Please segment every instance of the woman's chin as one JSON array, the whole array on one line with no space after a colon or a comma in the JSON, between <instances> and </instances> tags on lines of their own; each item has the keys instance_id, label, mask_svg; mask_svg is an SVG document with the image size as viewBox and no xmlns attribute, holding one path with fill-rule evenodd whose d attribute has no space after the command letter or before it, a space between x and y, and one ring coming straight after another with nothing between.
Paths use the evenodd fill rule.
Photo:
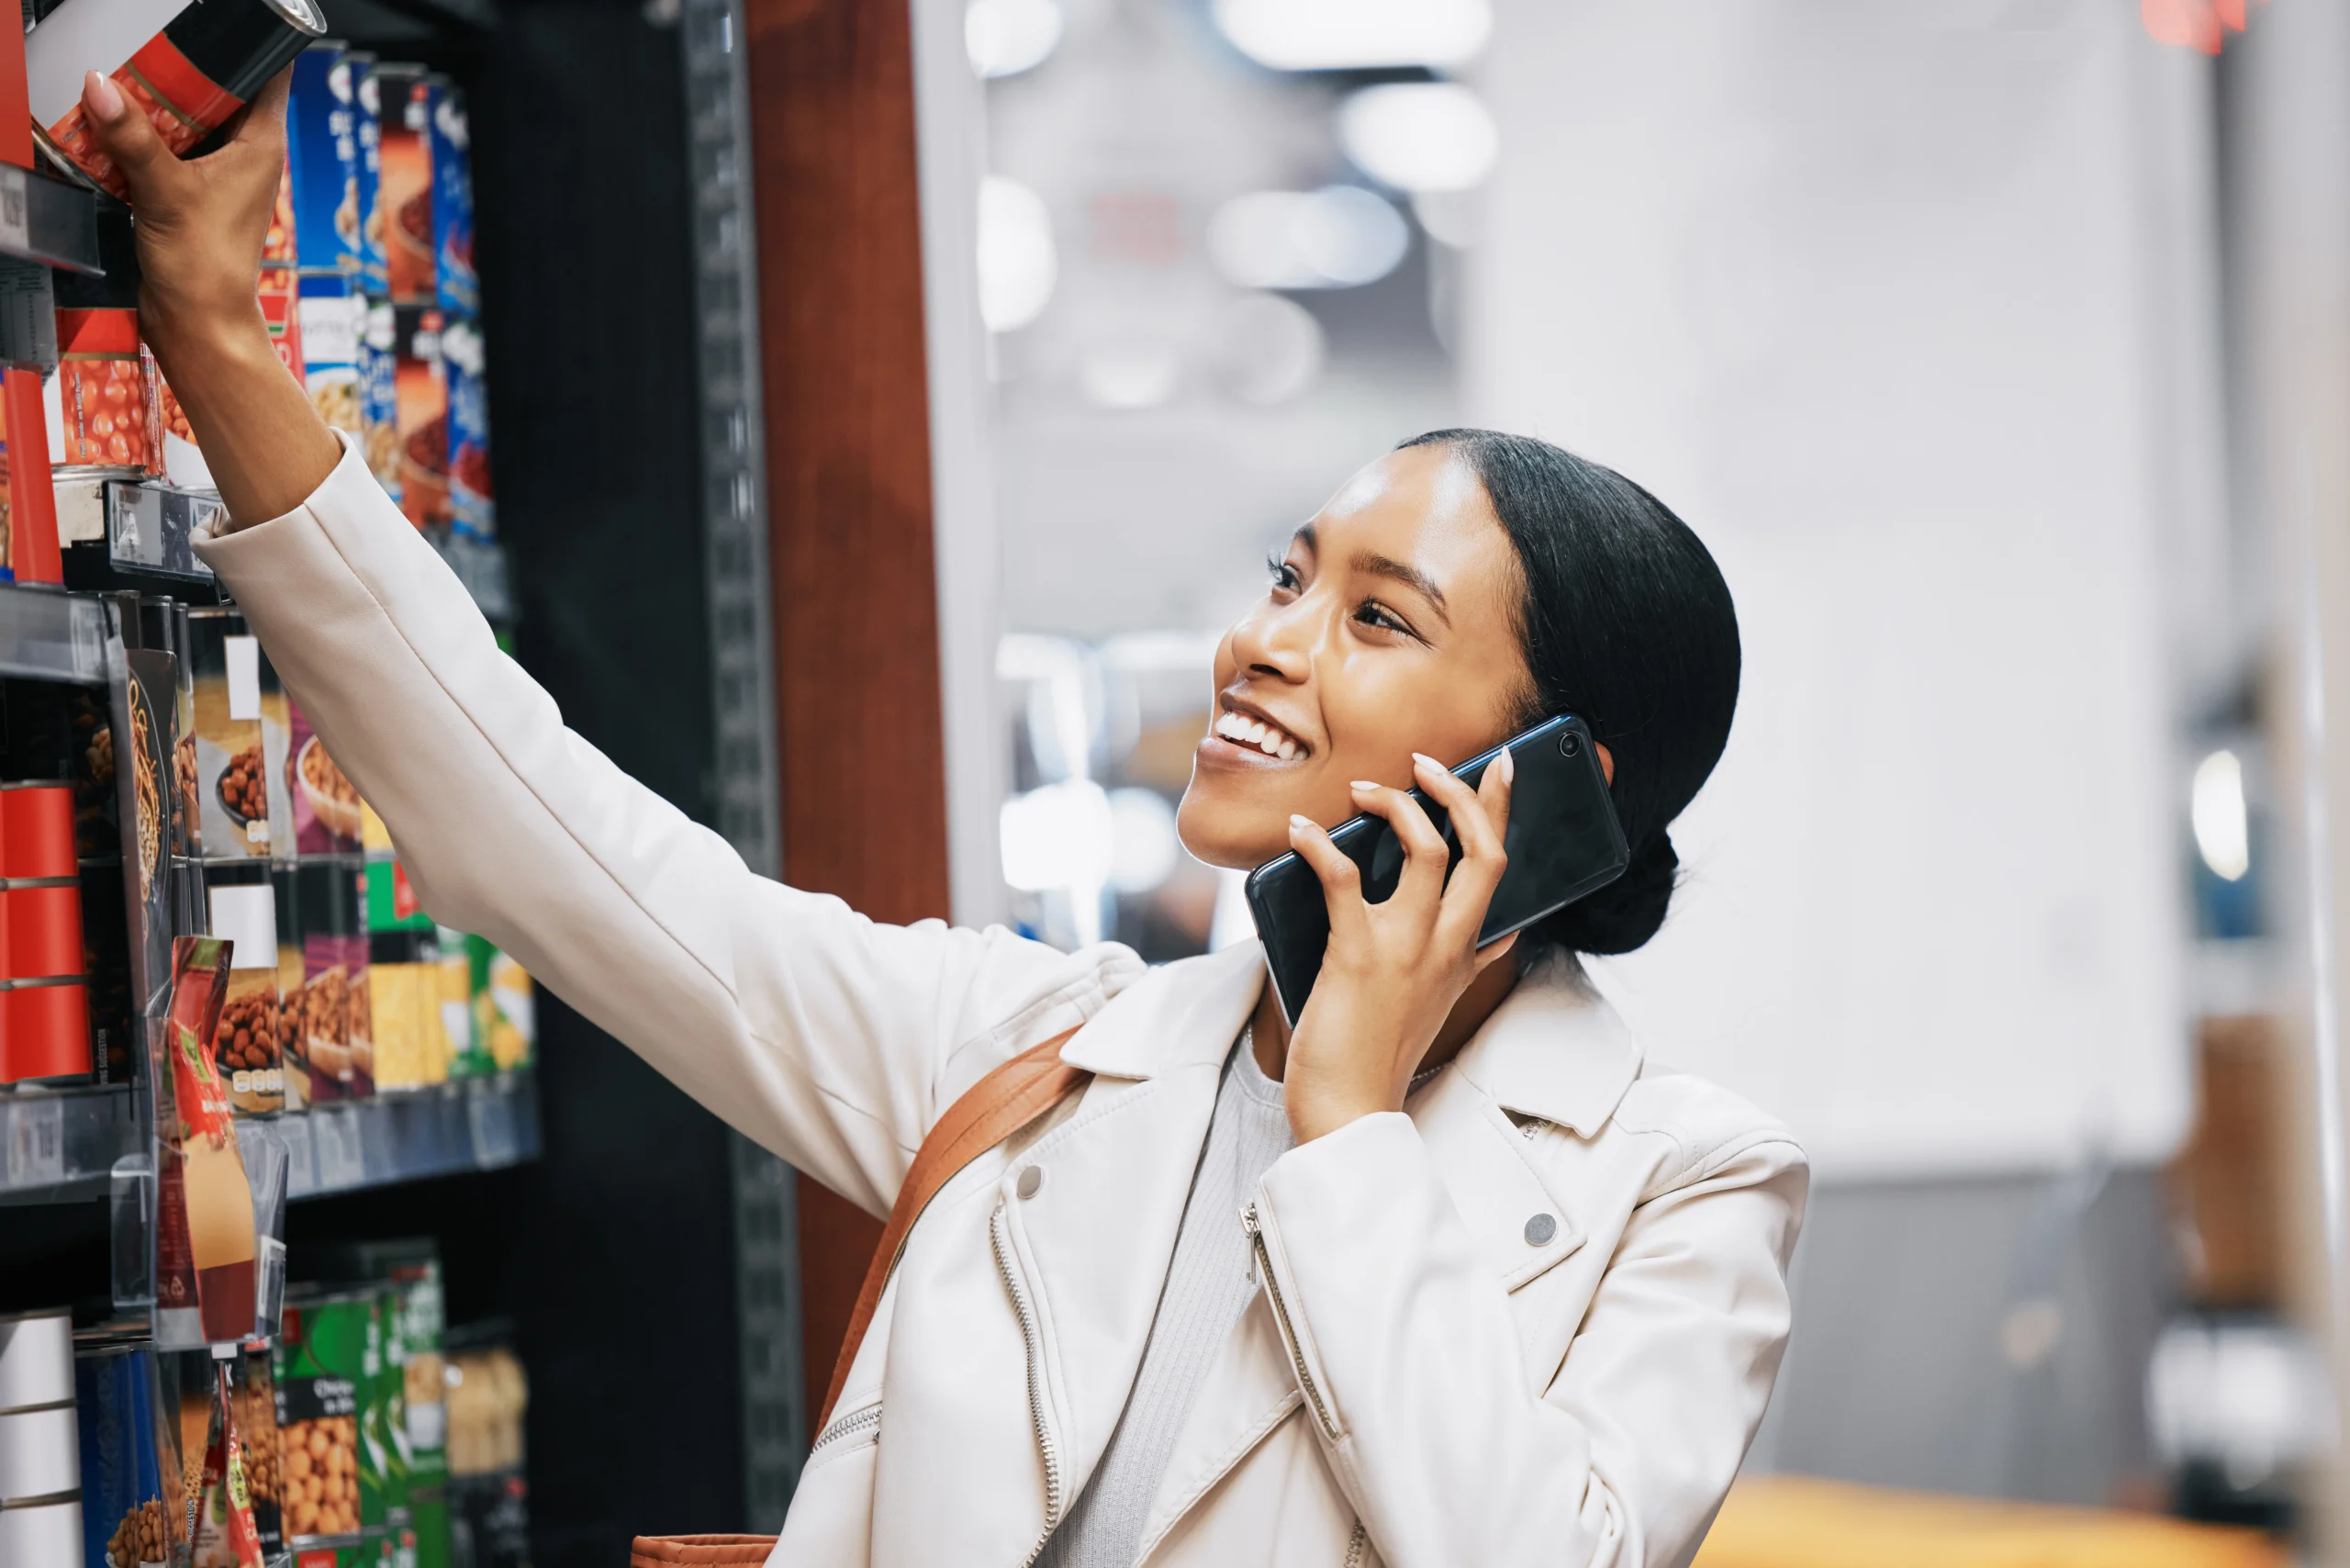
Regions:
<instances>
[{"instance_id":1,"label":"woman's chin","mask_svg":"<svg viewBox=\"0 0 2350 1568\"><path fill-rule=\"evenodd\" d=\"M1278 816L1270 829L1260 819L1266 814L1256 804L1245 809L1207 798L1195 780L1179 806L1177 819L1178 838L1190 856L1214 868L1248 871L1288 851L1286 813Z\"/></svg>"}]
</instances>

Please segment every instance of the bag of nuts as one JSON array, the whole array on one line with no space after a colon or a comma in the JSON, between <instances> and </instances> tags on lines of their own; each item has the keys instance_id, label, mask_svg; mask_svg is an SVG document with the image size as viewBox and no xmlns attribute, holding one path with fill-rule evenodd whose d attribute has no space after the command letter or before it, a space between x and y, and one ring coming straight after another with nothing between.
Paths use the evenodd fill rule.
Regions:
<instances>
[{"instance_id":1,"label":"bag of nuts","mask_svg":"<svg viewBox=\"0 0 2350 1568\"><path fill-rule=\"evenodd\" d=\"M359 1445L360 1422L378 1375L365 1365L367 1347L381 1335L375 1292L306 1293L285 1305L274 1367L281 1463L279 1480L282 1529L285 1544L298 1549L307 1539L353 1534L366 1522L380 1522L380 1498L363 1495Z\"/></svg>"},{"instance_id":2,"label":"bag of nuts","mask_svg":"<svg viewBox=\"0 0 2350 1568\"><path fill-rule=\"evenodd\" d=\"M243 1114L268 1114L285 1109L285 1034L278 968L280 936L276 927L276 902L266 864L222 863L206 868L211 932L233 944L228 986L215 1043L217 1064L235 1109Z\"/></svg>"}]
</instances>

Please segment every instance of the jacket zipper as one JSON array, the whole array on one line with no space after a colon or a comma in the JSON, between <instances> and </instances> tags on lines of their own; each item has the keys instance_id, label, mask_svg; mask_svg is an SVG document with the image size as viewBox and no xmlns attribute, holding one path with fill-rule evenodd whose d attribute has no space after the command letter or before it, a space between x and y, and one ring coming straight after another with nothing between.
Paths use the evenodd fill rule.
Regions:
<instances>
[{"instance_id":1,"label":"jacket zipper","mask_svg":"<svg viewBox=\"0 0 2350 1568\"><path fill-rule=\"evenodd\" d=\"M990 1230L997 1266L1013 1302L1026 1350L1029 1404L1045 1471L1046 1517L1044 1528L1021 1566L1030 1568L1043 1552L1059 1521L1062 1508L1062 1479L1059 1450L1048 1425L1040 1339L1032 1306L1012 1262L1005 1209L1000 1199Z\"/></svg>"},{"instance_id":2,"label":"jacket zipper","mask_svg":"<svg viewBox=\"0 0 2350 1568\"><path fill-rule=\"evenodd\" d=\"M827 1446L842 1439L880 1426L883 1406L878 1403L836 1417L822 1430L811 1445L809 1456L811 1460Z\"/></svg>"},{"instance_id":3,"label":"jacket zipper","mask_svg":"<svg viewBox=\"0 0 2350 1568\"><path fill-rule=\"evenodd\" d=\"M1353 1528L1344 1562L1343 1568L1360 1568L1366 1555L1368 1544L1367 1528L1359 1518Z\"/></svg>"},{"instance_id":4,"label":"jacket zipper","mask_svg":"<svg viewBox=\"0 0 2350 1568\"><path fill-rule=\"evenodd\" d=\"M1241 1212L1242 1226L1253 1246L1261 1272L1302 1388L1311 1403L1318 1421L1328 1440L1336 1445L1341 1439L1305 1361L1270 1260L1268 1247L1261 1231L1257 1204L1252 1202Z\"/></svg>"}]
</instances>

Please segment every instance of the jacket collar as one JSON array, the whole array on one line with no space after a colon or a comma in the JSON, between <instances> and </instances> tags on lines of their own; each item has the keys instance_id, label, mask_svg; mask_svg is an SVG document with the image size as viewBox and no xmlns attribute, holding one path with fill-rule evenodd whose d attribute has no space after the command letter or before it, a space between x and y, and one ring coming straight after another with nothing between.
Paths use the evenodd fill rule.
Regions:
<instances>
[{"instance_id":1,"label":"jacket collar","mask_svg":"<svg viewBox=\"0 0 2350 1568\"><path fill-rule=\"evenodd\" d=\"M1605 1124L1640 1070L1642 1054L1636 1039L1569 956L1543 959L1527 974L1454 1061L1461 1075L1508 1110L1569 1127L1586 1138ZM1063 1047L1064 1061L1104 1076L1141 1080L1184 1066L1222 1063L1256 1004L1264 979L1261 945L1251 939L1203 957L1154 969L1112 1001Z\"/></svg>"}]
</instances>

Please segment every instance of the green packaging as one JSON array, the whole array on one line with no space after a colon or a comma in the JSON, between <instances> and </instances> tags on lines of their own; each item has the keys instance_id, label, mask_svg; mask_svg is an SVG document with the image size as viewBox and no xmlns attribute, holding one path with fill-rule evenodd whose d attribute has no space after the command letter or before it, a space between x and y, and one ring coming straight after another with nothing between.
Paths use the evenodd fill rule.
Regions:
<instances>
[{"instance_id":1,"label":"green packaging","mask_svg":"<svg viewBox=\"0 0 2350 1568\"><path fill-rule=\"evenodd\" d=\"M302 1292L295 1294L285 1305L274 1365L283 1477L282 1525L286 1543L298 1549L307 1541L357 1535L364 1527L383 1523L383 1471L365 1440L381 1376L380 1310L374 1292Z\"/></svg>"}]
</instances>

